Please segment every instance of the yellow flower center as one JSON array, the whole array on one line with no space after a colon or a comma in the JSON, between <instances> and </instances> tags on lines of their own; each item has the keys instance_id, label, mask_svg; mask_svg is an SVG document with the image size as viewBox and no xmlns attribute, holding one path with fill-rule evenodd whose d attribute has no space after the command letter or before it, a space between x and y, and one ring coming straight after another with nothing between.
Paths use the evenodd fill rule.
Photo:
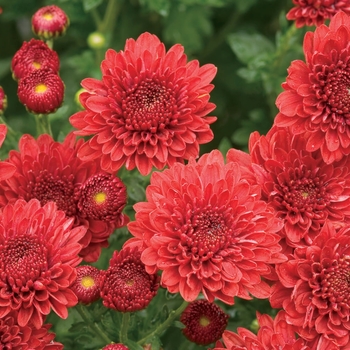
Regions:
<instances>
[{"instance_id":1,"label":"yellow flower center","mask_svg":"<svg viewBox=\"0 0 350 350\"><path fill-rule=\"evenodd\" d=\"M42 16L45 20L50 21L54 18L53 14L51 12L47 12L42 15Z\"/></svg>"},{"instance_id":2,"label":"yellow flower center","mask_svg":"<svg viewBox=\"0 0 350 350\"><path fill-rule=\"evenodd\" d=\"M32 64L35 69L40 69L41 68L41 64L39 62L35 62L35 60Z\"/></svg>"},{"instance_id":3,"label":"yellow flower center","mask_svg":"<svg viewBox=\"0 0 350 350\"><path fill-rule=\"evenodd\" d=\"M40 94L41 93L47 92L45 91L49 88L44 84L38 84L35 88L35 92Z\"/></svg>"},{"instance_id":4,"label":"yellow flower center","mask_svg":"<svg viewBox=\"0 0 350 350\"><path fill-rule=\"evenodd\" d=\"M102 192L98 192L98 193L94 195L94 199L97 204L101 204L105 202L107 197L106 193Z\"/></svg>"},{"instance_id":5,"label":"yellow flower center","mask_svg":"<svg viewBox=\"0 0 350 350\"><path fill-rule=\"evenodd\" d=\"M199 320L200 325L203 327L205 327L209 325L210 324L210 320L205 316L201 316Z\"/></svg>"},{"instance_id":6,"label":"yellow flower center","mask_svg":"<svg viewBox=\"0 0 350 350\"><path fill-rule=\"evenodd\" d=\"M95 283L94 279L90 276L85 276L83 277L82 277L81 281L81 285L85 288L90 288L94 286L95 284Z\"/></svg>"}]
</instances>

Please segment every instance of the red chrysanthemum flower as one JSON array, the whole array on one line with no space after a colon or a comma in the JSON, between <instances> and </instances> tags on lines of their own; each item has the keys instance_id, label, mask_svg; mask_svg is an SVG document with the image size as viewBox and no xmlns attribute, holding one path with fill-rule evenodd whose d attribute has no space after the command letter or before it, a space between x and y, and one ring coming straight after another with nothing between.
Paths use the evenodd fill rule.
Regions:
<instances>
[{"instance_id":1,"label":"red chrysanthemum flower","mask_svg":"<svg viewBox=\"0 0 350 350\"><path fill-rule=\"evenodd\" d=\"M146 272L145 265L140 261L141 253L137 247L133 248L126 247L120 251L115 251L110 261L110 265L108 269L101 273L101 297L103 300L103 305L108 308L112 308L121 312L133 312L146 308L158 291L159 285L159 276L156 274L150 274Z\"/></svg>"},{"instance_id":2,"label":"red chrysanthemum flower","mask_svg":"<svg viewBox=\"0 0 350 350\"><path fill-rule=\"evenodd\" d=\"M304 26L312 26L314 25L319 26L324 23L326 19L332 18L337 12L342 11L350 15L350 4L348 0L293 0L293 2L296 6L289 11L286 16L288 20L295 20L295 24L298 29Z\"/></svg>"},{"instance_id":3,"label":"red chrysanthemum flower","mask_svg":"<svg viewBox=\"0 0 350 350\"><path fill-rule=\"evenodd\" d=\"M61 106L63 102L65 86L59 75L49 70L39 69L22 78L19 82L17 92L19 100L26 108L30 112L36 114L46 114L53 113Z\"/></svg>"},{"instance_id":4,"label":"red chrysanthemum flower","mask_svg":"<svg viewBox=\"0 0 350 350\"><path fill-rule=\"evenodd\" d=\"M132 39L127 40L124 51L116 52L110 49L101 65L102 73L102 81L90 78L82 80L82 86L88 91L80 94L80 101L86 110L78 112L69 118L71 123L77 130L76 135L94 135L79 152L78 156L84 159L92 159L101 158L101 167L107 171L117 171L124 163L128 171L136 167L143 175L149 174L154 166L159 169L191 157L197 157L199 153L199 145L211 141L214 136L209 126L217 118L205 116L215 108L214 104L209 102L209 94L213 87L210 83L216 74L216 69L211 63L200 67L197 60L188 62L183 48L180 44L174 45L167 53L163 43L154 35L145 32L136 41Z\"/></svg>"},{"instance_id":5,"label":"red chrysanthemum flower","mask_svg":"<svg viewBox=\"0 0 350 350\"><path fill-rule=\"evenodd\" d=\"M7 107L7 97L5 93L3 88L0 85L0 115L4 115L3 114Z\"/></svg>"},{"instance_id":6,"label":"red chrysanthemum flower","mask_svg":"<svg viewBox=\"0 0 350 350\"><path fill-rule=\"evenodd\" d=\"M85 234L86 228L82 226L73 228L73 219L67 219L64 212L60 211L52 201L41 207L39 200L34 199L28 202L19 199L13 204L6 205L0 214L0 320L14 310L18 311L18 325L24 327L30 322L37 328L41 328L45 316L52 310L62 318L66 318L68 314L67 308L73 306L78 302L77 298L70 288L76 277L75 267L82 261L78 256L82 246L78 243Z\"/></svg>"},{"instance_id":7,"label":"red chrysanthemum flower","mask_svg":"<svg viewBox=\"0 0 350 350\"><path fill-rule=\"evenodd\" d=\"M284 310L280 311L276 316L274 320L268 315L261 315L257 312L257 317L260 327L257 334L255 334L248 330L240 327L237 329L237 333L227 330L224 331L223 336L223 344L219 341L213 350L220 350L224 349L235 350L268 350L272 349L291 350L310 350L314 348L309 347L306 341L301 338L297 339L294 327L287 322Z\"/></svg>"},{"instance_id":8,"label":"red chrysanthemum flower","mask_svg":"<svg viewBox=\"0 0 350 350\"><path fill-rule=\"evenodd\" d=\"M226 164L220 152L216 150L201 157L197 163L192 158L187 165L179 163L164 171L153 173L146 194L148 202L141 202L133 205L136 212L135 221L128 224L129 231L136 237L127 242L127 245L144 244L142 258L149 273L155 273L157 269L162 270L162 284L172 293L179 292L186 301L194 301L201 291L211 303L215 297L229 304L233 304L235 296L250 299L250 293L259 298L266 298L270 292L269 285L261 278L272 273L271 264L283 261L285 257L280 252L281 248L279 244L280 237L276 232L280 230L282 222L275 216L274 212L260 197L259 186L250 183L241 173L241 165L234 162Z\"/></svg>"},{"instance_id":9,"label":"red chrysanthemum flower","mask_svg":"<svg viewBox=\"0 0 350 350\"><path fill-rule=\"evenodd\" d=\"M55 38L64 34L70 23L69 19L65 12L62 9L55 5L51 5L40 8L32 17L32 29L35 34L45 40Z\"/></svg>"},{"instance_id":10,"label":"red chrysanthemum flower","mask_svg":"<svg viewBox=\"0 0 350 350\"><path fill-rule=\"evenodd\" d=\"M89 304L99 299L100 297L100 270L93 266L83 265L76 268L77 275L76 279L71 288L76 295L78 299L78 301L84 304Z\"/></svg>"},{"instance_id":11,"label":"red chrysanthemum flower","mask_svg":"<svg viewBox=\"0 0 350 350\"><path fill-rule=\"evenodd\" d=\"M350 17L342 12L338 12L331 21L329 27L322 25L313 32L306 33L304 41L304 51L306 59L306 63L300 60L293 61L288 70L288 76L286 82L282 85L285 90L278 97L276 103L280 111L275 120L275 124L282 127L290 126L293 134L299 134L307 132L308 141L305 149L310 152L319 149L326 163L330 163L336 160L340 160L344 155L350 154L350 100L348 88L350 81L350 48L348 44L350 40Z\"/></svg>"},{"instance_id":12,"label":"red chrysanthemum flower","mask_svg":"<svg viewBox=\"0 0 350 350\"><path fill-rule=\"evenodd\" d=\"M328 221L323 227L311 246L296 249L290 259L275 268L280 280L273 286L273 292L270 298L271 306L277 308L282 307L286 312L286 321L295 326L299 335L306 340L324 343L333 343L341 349L350 349L350 303L349 299L350 289L349 285L350 265L350 226L338 230ZM317 347L317 349L327 350L327 347Z\"/></svg>"},{"instance_id":13,"label":"red chrysanthemum flower","mask_svg":"<svg viewBox=\"0 0 350 350\"><path fill-rule=\"evenodd\" d=\"M180 320L185 326L182 330L183 334L192 342L202 345L207 345L220 339L228 323L228 315L217 305L206 300L196 300L188 305L181 315Z\"/></svg>"},{"instance_id":14,"label":"red chrysanthemum flower","mask_svg":"<svg viewBox=\"0 0 350 350\"><path fill-rule=\"evenodd\" d=\"M282 232L292 246L300 242L310 244L324 223L328 219L338 226L343 226L350 222L350 170L347 166L350 157L343 157L342 161L331 164L325 163L319 151L311 152L305 151L307 140L303 135L293 135L288 128L281 129L273 126L266 136L260 136L258 132L251 133L249 144L251 160L250 166L253 170L262 189L262 197L275 208L278 217L283 219L284 223ZM230 150L227 156L228 160L236 159L238 151ZM249 155L240 155L247 158Z\"/></svg>"},{"instance_id":15,"label":"red chrysanthemum flower","mask_svg":"<svg viewBox=\"0 0 350 350\"><path fill-rule=\"evenodd\" d=\"M102 348L102 350L129 350L129 348L123 344L119 343L111 343L113 344L109 344Z\"/></svg>"},{"instance_id":16,"label":"red chrysanthemum flower","mask_svg":"<svg viewBox=\"0 0 350 350\"><path fill-rule=\"evenodd\" d=\"M8 179L12 177L16 170L16 167L12 164L10 164L6 162L1 162L0 160L0 181ZM0 147L1 147L6 137L7 133L7 126L4 124L0 124Z\"/></svg>"},{"instance_id":17,"label":"red chrysanthemum flower","mask_svg":"<svg viewBox=\"0 0 350 350\"><path fill-rule=\"evenodd\" d=\"M0 183L0 206L20 198L27 200L34 198L38 199L42 204L52 201L56 203L59 209L64 211L68 217L73 217L76 225L84 225L88 229L81 241L83 248L80 254L87 262L97 261L102 247L108 246L108 239L114 230L125 225L130 220L121 212L126 203L125 190L119 179L115 180L108 174L106 174L101 170L97 161L85 162L76 157L78 150L84 141L80 140L76 142L75 137L71 132L62 143L56 142L48 135L41 135L36 141L31 135L23 135L19 142L19 151L11 150L8 161L2 162L16 167L16 171L10 179ZM93 202L93 194L97 195L96 200L104 203ZM105 193L104 202L100 200ZM87 202L85 205L84 198Z\"/></svg>"},{"instance_id":18,"label":"red chrysanthemum flower","mask_svg":"<svg viewBox=\"0 0 350 350\"><path fill-rule=\"evenodd\" d=\"M19 50L15 54L12 59L11 66L12 73L15 80L19 80L34 71L41 69L45 69L52 70L53 73L58 73L59 69L60 63L58 55L55 51L48 47L46 43L41 40L32 39L28 42L24 42Z\"/></svg>"},{"instance_id":19,"label":"red chrysanthemum flower","mask_svg":"<svg viewBox=\"0 0 350 350\"><path fill-rule=\"evenodd\" d=\"M22 350L59 350L63 349L63 344L56 342L54 342L55 334L47 331L51 328L51 325L46 324L37 329L29 326L20 326L17 322L17 314L15 311L0 319L0 343L1 349Z\"/></svg>"}]
</instances>

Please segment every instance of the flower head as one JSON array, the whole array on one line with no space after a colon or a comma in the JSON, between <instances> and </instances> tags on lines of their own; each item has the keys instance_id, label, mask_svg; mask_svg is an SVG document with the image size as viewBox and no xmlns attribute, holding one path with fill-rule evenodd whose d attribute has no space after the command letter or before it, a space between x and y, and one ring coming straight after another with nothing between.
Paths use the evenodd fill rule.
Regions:
<instances>
[{"instance_id":1,"label":"flower head","mask_svg":"<svg viewBox=\"0 0 350 350\"><path fill-rule=\"evenodd\" d=\"M188 305L181 315L180 320L185 326L182 330L183 334L192 342L202 345L207 345L220 339L228 323L228 315L217 305L206 300L196 300Z\"/></svg>"},{"instance_id":2,"label":"flower head","mask_svg":"<svg viewBox=\"0 0 350 350\"><path fill-rule=\"evenodd\" d=\"M5 93L3 88L0 85L0 117L3 114L7 107L7 97Z\"/></svg>"},{"instance_id":3,"label":"flower head","mask_svg":"<svg viewBox=\"0 0 350 350\"><path fill-rule=\"evenodd\" d=\"M78 156L84 159L101 158L101 167L108 171L117 171L124 163L128 171L136 167L143 175L149 174L154 166L159 169L177 162L182 162L190 157L197 157L199 153L199 145L211 141L214 136L209 126L217 118L205 116L214 109L215 105L209 102L209 94L213 87L210 83L216 74L216 69L211 63L200 67L198 61L188 61L181 44L174 45L167 53L163 43L154 35L143 33L136 41L132 39L127 40L124 51L116 52L110 49L101 65L102 73L102 81L90 78L83 80L81 85L88 91L80 95L80 101L86 110L78 112L69 118L71 123L77 130L77 135L94 135L79 152Z\"/></svg>"},{"instance_id":4,"label":"flower head","mask_svg":"<svg viewBox=\"0 0 350 350\"><path fill-rule=\"evenodd\" d=\"M145 267L140 258L141 252L136 248L131 248L127 247L119 251L115 251L111 259L109 268L102 274L101 281L101 296L104 306L123 312L133 312L146 308L156 294L159 286L159 278L157 274L151 274L147 273Z\"/></svg>"},{"instance_id":5,"label":"flower head","mask_svg":"<svg viewBox=\"0 0 350 350\"><path fill-rule=\"evenodd\" d=\"M55 112L62 104L64 96L64 92L65 86L58 74L46 69L40 69L32 72L21 79L18 85L18 96L19 100L26 108L30 112L36 114L47 114Z\"/></svg>"},{"instance_id":6,"label":"flower head","mask_svg":"<svg viewBox=\"0 0 350 350\"><path fill-rule=\"evenodd\" d=\"M54 50L50 49L46 43L41 40L36 39L32 39L28 42L24 42L19 50L15 54L12 59L11 66L12 73L14 79L19 80L34 71L41 69L47 69L51 71L58 74L60 63L58 55Z\"/></svg>"},{"instance_id":7,"label":"flower head","mask_svg":"<svg viewBox=\"0 0 350 350\"><path fill-rule=\"evenodd\" d=\"M288 12L286 16L288 20L295 20L295 24L297 28L305 26L310 26L314 25L319 26L324 23L326 19L332 18L337 12L342 11L350 15L350 3L346 0L292 0L295 6Z\"/></svg>"},{"instance_id":8,"label":"flower head","mask_svg":"<svg viewBox=\"0 0 350 350\"><path fill-rule=\"evenodd\" d=\"M11 178L0 184L0 205L15 201L18 197L27 200L35 198L43 204L54 201L59 209L64 211L67 217L74 218L74 225L83 225L88 229L81 241L83 248L79 254L88 262L97 261L102 247L108 246L108 239L114 230L125 225L130 220L121 212L126 203L124 188L119 179L113 180L110 175L103 172L97 161L83 161L77 158L77 152L84 140L76 141L75 137L71 132L62 143L54 141L49 135L43 134L36 141L31 135L23 135L19 142L19 151L11 151L8 160L2 162L16 167L16 171ZM100 192L106 194L105 202L96 204L93 200L93 194L98 195L96 199L101 200Z\"/></svg>"},{"instance_id":9,"label":"flower head","mask_svg":"<svg viewBox=\"0 0 350 350\"><path fill-rule=\"evenodd\" d=\"M307 133L307 139L306 150L310 152L320 149L322 156L327 164L340 159L345 155L350 154L350 128L349 121L350 99L348 87L350 83L350 49L348 43L350 39L350 17L340 11L331 20L329 27L322 25L313 32L306 33L304 40L304 50L306 61L294 60L288 70L288 76L286 82L282 85L285 91L278 96L276 103L280 111L275 119L275 125L283 127L290 126L293 134Z\"/></svg>"},{"instance_id":10,"label":"flower head","mask_svg":"<svg viewBox=\"0 0 350 350\"><path fill-rule=\"evenodd\" d=\"M41 8L37 11L36 11L32 17L32 29L34 33L41 38L45 40L55 38L64 34L70 23L69 19L65 12L62 9L55 5L50 5Z\"/></svg>"},{"instance_id":11,"label":"flower head","mask_svg":"<svg viewBox=\"0 0 350 350\"><path fill-rule=\"evenodd\" d=\"M81 265L76 268L77 275L76 279L71 288L76 295L78 299L78 301L84 304L89 304L99 299L100 297L100 270L93 266L85 265Z\"/></svg>"},{"instance_id":12,"label":"flower head","mask_svg":"<svg viewBox=\"0 0 350 350\"><path fill-rule=\"evenodd\" d=\"M215 297L229 304L233 304L235 296L250 299L250 293L259 298L266 298L270 292L269 285L261 278L272 273L271 264L284 260L279 243L280 236L275 233L281 229L281 222L275 217L274 212L264 201L260 200L260 190L257 184L250 184L241 172L241 165L235 162L225 163L220 151L216 150L202 156L197 162L192 158L187 165L179 163L164 171L153 173L146 194L148 202L141 202L134 205L136 213L134 222L129 223L128 228L135 237L127 242L127 245L140 244L143 250L142 259L149 273L155 273L158 269L162 270L161 283L172 293L179 292L186 301L194 301L201 291L211 303Z\"/></svg>"},{"instance_id":13,"label":"flower head","mask_svg":"<svg viewBox=\"0 0 350 350\"><path fill-rule=\"evenodd\" d=\"M39 200L34 199L28 202L20 199L13 204L9 204L4 207L0 215L0 319L4 319L12 311L18 311L17 321L19 326L24 327L30 322L36 328L40 328L46 315L52 310L62 318L66 318L68 314L67 308L73 306L78 302L77 298L70 288L76 277L75 267L82 261L78 256L81 249L79 241L85 234L86 230L83 226L73 227L73 219L67 219L63 211L57 210L55 203L51 202L41 207Z\"/></svg>"},{"instance_id":14,"label":"flower head","mask_svg":"<svg viewBox=\"0 0 350 350\"><path fill-rule=\"evenodd\" d=\"M119 343L111 343L113 344L109 344L102 348L102 350L129 350L129 348L123 344Z\"/></svg>"}]
</instances>

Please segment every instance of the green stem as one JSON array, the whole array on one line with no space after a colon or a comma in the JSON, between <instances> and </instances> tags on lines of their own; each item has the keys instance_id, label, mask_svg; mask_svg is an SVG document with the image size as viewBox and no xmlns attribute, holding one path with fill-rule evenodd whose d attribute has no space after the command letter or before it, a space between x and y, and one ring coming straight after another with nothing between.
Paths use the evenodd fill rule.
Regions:
<instances>
[{"instance_id":1,"label":"green stem","mask_svg":"<svg viewBox=\"0 0 350 350\"><path fill-rule=\"evenodd\" d=\"M110 36L109 40L111 40L112 35L114 28L116 24L116 20L121 8L122 0L109 0L103 20L101 23L100 27L98 29L102 34Z\"/></svg>"},{"instance_id":2,"label":"green stem","mask_svg":"<svg viewBox=\"0 0 350 350\"><path fill-rule=\"evenodd\" d=\"M130 313L128 312L124 313L123 312L122 320L122 324L120 330L120 342L124 344L127 342L128 336L128 330L130 318Z\"/></svg>"},{"instance_id":3,"label":"green stem","mask_svg":"<svg viewBox=\"0 0 350 350\"><path fill-rule=\"evenodd\" d=\"M167 319L161 324L153 331L137 342L139 345L143 345L146 343L147 339L151 338L154 336L159 336L174 322L177 317L181 315L181 314L188 304L188 302L184 301L179 307L178 309L171 311Z\"/></svg>"},{"instance_id":4,"label":"green stem","mask_svg":"<svg viewBox=\"0 0 350 350\"><path fill-rule=\"evenodd\" d=\"M36 122L36 127L37 135L45 134L45 133L50 135L51 136L52 136L52 132L51 127L49 120L49 115L47 114L34 114L34 115Z\"/></svg>"},{"instance_id":5,"label":"green stem","mask_svg":"<svg viewBox=\"0 0 350 350\"><path fill-rule=\"evenodd\" d=\"M101 28L102 22L102 21L98 12L96 8L93 8L90 12L93 19L95 23L96 28L99 30L100 26Z\"/></svg>"},{"instance_id":6,"label":"green stem","mask_svg":"<svg viewBox=\"0 0 350 350\"><path fill-rule=\"evenodd\" d=\"M105 344L109 344L113 342L112 341L107 335L94 320L93 318L88 311L83 305L79 304L78 303L75 307L75 308L80 315L83 320L90 328Z\"/></svg>"}]
</instances>

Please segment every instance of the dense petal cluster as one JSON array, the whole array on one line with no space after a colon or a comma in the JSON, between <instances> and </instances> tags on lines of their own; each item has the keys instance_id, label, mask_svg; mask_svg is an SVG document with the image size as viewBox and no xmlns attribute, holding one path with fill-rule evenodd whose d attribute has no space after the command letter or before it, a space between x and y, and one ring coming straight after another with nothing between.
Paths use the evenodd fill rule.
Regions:
<instances>
[{"instance_id":1,"label":"dense petal cluster","mask_svg":"<svg viewBox=\"0 0 350 350\"><path fill-rule=\"evenodd\" d=\"M77 140L73 134L69 134L62 143L54 141L49 135L43 134L36 140L31 136L26 134L21 137L17 151L11 151L7 160L2 163L16 166L16 171L11 178L0 183L0 207L19 198L29 200L35 197L43 204L51 201L55 202L59 209L64 211L67 217L73 217L75 225L83 225L88 229L81 241L83 248L80 253L84 260L90 262L98 259L102 247L108 246L108 238L116 228L123 227L128 221L128 217L121 212L126 203L125 190L119 179L115 181L102 171L97 161L84 162L77 157L77 153L84 140ZM109 216L110 220L103 220L104 216L87 217L86 211L78 209L91 206L91 198L84 197L89 202L86 206L83 201L79 201L77 194L84 192L87 186L89 189L88 193L105 194L102 213ZM96 192L94 188L94 180L97 173L103 179L107 178L109 185L105 188L97 181ZM118 199L118 194L122 196Z\"/></svg>"},{"instance_id":2,"label":"dense petal cluster","mask_svg":"<svg viewBox=\"0 0 350 350\"><path fill-rule=\"evenodd\" d=\"M327 222L323 227L311 246L296 249L288 261L276 267L279 280L274 287L270 300L272 307L278 308L282 307L286 312L286 319L288 323L294 325L300 337L314 343L327 344L332 344L333 348L346 349L350 348L350 304L349 297L350 289L349 285L350 265L350 231L349 226L339 229L335 229L331 222ZM318 345L317 349L325 350L330 347Z\"/></svg>"},{"instance_id":3,"label":"dense petal cluster","mask_svg":"<svg viewBox=\"0 0 350 350\"><path fill-rule=\"evenodd\" d=\"M75 267L80 263L81 259L78 255L82 247L79 242L86 233L86 228L82 226L73 227L73 219L67 219L63 211L57 210L55 203L50 202L43 206L35 199L28 202L20 199L13 204L6 205L0 214L0 319L3 319L13 311L18 311L17 321L19 326L23 327L30 323L37 329L41 328L45 317L52 310L62 318L66 318L68 314L67 308L73 306L78 302L77 298L70 288L76 277Z\"/></svg>"},{"instance_id":4,"label":"dense petal cluster","mask_svg":"<svg viewBox=\"0 0 350 350\"><path fill-rule=\"evenodd\" d=\"M70 117L71 124L78 129L77 135L94 135L77 154L83 159L92 159L101 158L101 165L104 170L116 171L124 164L129 171L136 167L143 175L149 174L153 166L159 169L177 162L182 162L190 157L197 157L199 153L199 145L213 140L213 134L209 125L217 119L206 115L216 107L208 101L213 87L210 83L216 74L216 69L211 63L200 67L197 60L187 62L183 47L179 44L175 45L166 52L164 44L154 35L142 33L137 40L131 39L127 40L124 51L116 52L111 49L107 51L105 59L101 64L102 74L102 81L90 78L82 80L82 85L87 91L80 94L80 100L85 109Z\"/></svg>"},{"instance_id":5,"label":"dense petal cluster","mask_svg":"<svg viewBox=\"0 0 350 350\"><path fill-rule=\"evenodd\" d=\"M295 20L295 24L297 28L305 26L310 26L314 25L319 26L325 22L325 20L332 18L337 12L342 11L350 15L350 4L348 0L292 0L295 5L286 15L287 19L291 20Z\"/></svg>"},{"instance_id":6,"label":"dense petal cluster","mask_svg":"<svg viewBox=\"0 0 350 350\"><path fill-rule=\"evenodd\" d=\"M0 85L0 117L3 114L7 107L7 97L5 93L3 88Z\"/></svg>"},{"instance_id":7,"label":"dense petal cluster","mask_svg":"<svg viewBox=\"0 0 350 350\"><path fill-rule=\"evenodd\" d=\"M32 17L32 29L34 33L41 38L45 40L55 38L64 34L70 23L69 19L65 12L62 9L55 5L50 5L41 8L37 11L36 11Z\"/></svg>"},{"instance_id":8,"label":"dense petal cluster","mask_svg":"<svg viewBox=\"0 0 350 350\"><path fill-rule=\"evenodd\" d=\"M281 228L282 221L275 217L275 212L260 197L259 186L248 181L241 171L241 164L234 162L224 163L223 155L216 150L202 156L197 162L192 158L186 166L180 163L175 164L169 169L152 174L150 185L146 189L147 202L140 202L134 205L136 213L134 222L129 223L128 228L135 237L128 241L127 245L140 244L143 250L142 259L149 273L155 273L158 269L162 270L161 283L172 293L179 292L186 301L194 301L201 291L210 302L217 298L232 305L236 296L249 299L251 294L259 298L266 298L270 293L270 287L261 277L268 277L273 273L271 265L282 261L286 258L280 253L281 247L279 243L280 237L277 233ZM255 179L251 173L249 179Z\"/></svg>"},{"instance_id":9,"label":"dense petal cluster","mask_svg":"<svg viewBox=\"0 0 350 350\"><path fill-rule=\"evenodd\" d=\"M107 270L101 273L101 297L103 300L103 305L121 312L133 312L146 308L158 291L159 285L159 277L156 273L150 274L146 272L145 265L140 261L141 253L137 247L132 248L126 247L119 251L115 251L110 261L110 264Z\"/></svg>"},{"instance_id":10,"label":"dense petal cluster","mask_svg":"<svg viewBox=\"0 0 350 350\"><path fill-rule=\"evenodd\" d=\"M202 299L191 302L186 308L181 315L180 320L185 326L182 330L183 334L192 342L202 345L207 345L215 342L220 339L228 323L228 316L218 305Z\"/></svg>"},{"instance_id":11,"label":"dense petal cluster","mask_svg":"<svg viewBox=\"0 0 350 350\"><path fill-rule=\"evenodd\" d=\"M15 54L12 59L11 64L11 68L14 79L19 80L34 71L41 69L50 70L54 73L58 73L60 65L58 54L53 50L49 48L47 44L41 40L36 39L32 39L28 42L24 42L19 50Z\"/></svg>"},{"instance_id":12,"label":"dense petal cluster","mask_svg":"<svg viewBox=\"0 0 350 350\"><path fill-rule=\"evenodd\" d=\"M113 344L109 344L102 348L102 350L129 350L129 348L123 344L119 343L111 343Z\"/></svg>"},{"instance_id":13,"label":"dense petal cluster","mask_svg":"<svg viewBox=\"0 0 350 350\"><path fill-rule=\"evenodd\" d=\"M283 85L284 91L277 97L276 104L280 111L275 118L275 124L282 127L290 127L294 134L307 133L307 139L306 150L310 152L319 149L326 163L330 163L340 159L345 155L350 154L350 97L348 88L350 83L350 48L349 44L350 38L350 17L340 11L332 18L329 27L322 25L313 32L306 33L304 40L304 51L306 62L299 60L294 60L288 70L288 77Z\"/></svg>"}]
</instances>

